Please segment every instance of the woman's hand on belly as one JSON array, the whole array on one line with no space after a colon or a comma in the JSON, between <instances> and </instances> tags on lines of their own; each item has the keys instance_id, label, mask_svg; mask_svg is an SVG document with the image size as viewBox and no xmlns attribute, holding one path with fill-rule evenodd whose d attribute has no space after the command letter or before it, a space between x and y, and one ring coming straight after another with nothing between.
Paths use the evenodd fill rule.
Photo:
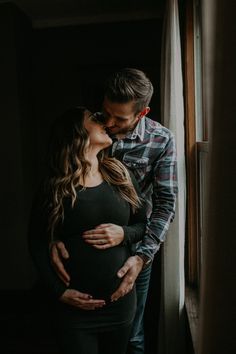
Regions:
<instances>
[{"instance_id":1,"label":"woman's hand on belly","mask_svg":"<svg viewBox=\"0 0 236 354\"><path fill-rule=\"evenodd\" d=\"M69 305L71 305L79 308L85 310L93 310L97 308L103 307L105 305L105 301L100 299L93 299L91 295L83 293L80 292L74 289L67 289L60 298L59 300Z\"/></svg>"},{"instance_id":2,"label":"woman's hand on belly","mask_svg":"<svg viewBox=\"0 0 236 354\"><path fill-rule=\"evenodd\" d=\"M84 238L85 242L91 245L96 248L101 250L116 246L120 244L121 244L124 239L124 231L122 227L118 225L107 223L109 224L102 224L98 225L95 229L89 230L84 232L82 236Z\"/></svg>"}]
</instances>

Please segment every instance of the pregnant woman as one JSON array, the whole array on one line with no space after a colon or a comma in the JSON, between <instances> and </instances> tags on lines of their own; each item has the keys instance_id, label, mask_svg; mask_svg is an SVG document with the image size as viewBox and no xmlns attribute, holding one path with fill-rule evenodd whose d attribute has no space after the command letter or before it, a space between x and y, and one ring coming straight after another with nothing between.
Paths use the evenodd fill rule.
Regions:
<instances>
[{"instance_id":1,"label":"pregnant woman","mask_svg":"<svg viewBox=\"0 0 236 354\"><path fill-rule=\"evenodd\" d=\"M118 160L106 156L105 150L112 144L112 140L107 134L103 125L96 120L96 116L83 107L75 107L65 112L54 124L50 144L48 159L48 172L35 198L31 214L29 232L29 247L32 258L42 278L58 300L57 313L57 321L62 354L125 354L131 326L135 314L136 300L135 288L125 296L114 302L111 301L111 295L118 287L121 281L117 276L117 272L131 254L133 244L141 240L145 231L146 217L145 209L141 202L137 185L135 179ZM70 283L67 287L55 273L51 265L49 255L49 245L54 240L62 240L66 246L70 256L66 261L65 266L71 276ZM113 242L113 247L108 247L106 243L108 238L101 239L101 235L109 229L116 233ZM101 245L93 245L95 229L99 235Z\"/></svg>"}]
</instances>

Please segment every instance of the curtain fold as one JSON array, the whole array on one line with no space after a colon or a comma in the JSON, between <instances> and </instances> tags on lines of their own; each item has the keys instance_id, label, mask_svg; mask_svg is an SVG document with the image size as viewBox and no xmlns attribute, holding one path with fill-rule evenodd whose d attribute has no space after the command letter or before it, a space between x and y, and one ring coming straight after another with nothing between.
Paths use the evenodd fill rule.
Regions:
<instances>
[{"instance_id":1,"label":"curtain fold","mask_svg":"<svg viewBox=\"0 0 236 354\"><path fill-rule=\"evenodd\" d=\"M175 218L169 229L167 237L162 249L162 276L161 305L159 327L159 338L158 342L159 350L158 354L175 354L179 353L184 354L185 331L184 320L184 291L185 287L184 274L184 253L186 201L185 149L184 116L183 86L180 33L179 25L178 0L167 0L166 7L166 12L163 27L161 70L161 108L162 124L171 130L175 136L176 142L178 166L178 184L179 190L176 207L176 213Z\"/></svg>"}]
</instances>

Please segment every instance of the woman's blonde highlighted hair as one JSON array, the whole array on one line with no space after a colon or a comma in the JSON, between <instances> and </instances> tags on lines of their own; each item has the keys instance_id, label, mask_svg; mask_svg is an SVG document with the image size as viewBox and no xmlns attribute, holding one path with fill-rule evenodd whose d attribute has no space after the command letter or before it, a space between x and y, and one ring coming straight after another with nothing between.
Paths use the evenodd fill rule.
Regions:
<instances>
[{"instance_id":1,"label":"woman's blonde highlighted hair","mask_svg":"<svg viewBox=\"0 0 236 354\"><path fill-rule=\"evenodd\" d=\"M84 181L91 168L90 162L85 158L87 149L89 145L89 137L84 125L85 112L88 110L84 107L75 107L68 110L60 117L55 122L52 128L48 156L49 173L46 179L45 184L47 199L46 203L48 208L49 215L48 222L48 230L52 239L53 239L57 225L64 220L64 208L63 203L65 198L71 199L71 206L74 207L75 203L78 199L76 189L79 185L80 180ZM108 157L104 150L98 154L99 168L104 180L116 187L121 197L131 205L133 212L140 206L141 202L132 183L129 172L121 162L114 158Z\"/></svg>"}]
</instances>

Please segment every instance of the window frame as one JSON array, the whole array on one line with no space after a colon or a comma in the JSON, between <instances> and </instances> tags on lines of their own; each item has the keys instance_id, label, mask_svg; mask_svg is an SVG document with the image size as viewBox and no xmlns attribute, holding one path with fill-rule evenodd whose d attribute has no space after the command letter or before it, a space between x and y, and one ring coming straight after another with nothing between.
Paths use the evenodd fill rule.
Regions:
<instances>
[{"instance_id":1,"label":"window frame","mask_svg":"<svg viewBox=\"0 0 236 354\"><path fill-rule=\"evenodd\" d=\"M184 75L185 115L186 160L187 190L186 227L186 233L187 237L186 241L187 247L186 262L185 267L187 284L191 286L197 286L198 273L197 266L197 217L196 212L197 190L197 173L196 166L197 168L196 132L195 99L195 75L194 52L194 23L193 0L186 0L185 5L185 29L184 38Z\"/></svg>"},{"instance_id":2,"label":"window frame","mask_svg":"<svg viewBox=\"0 0 236 354\"><path fill-rule=\"evenodd\" d=\"M185 270L186 279L185 298L185 303L191 338L193 352L197 352L197 346L199 315L199 301L201 278L202 250L202 238L203 232L202 228L205 212L205 190L204 188L208 149L208 128L206 112L204 105L204 82L202 46L202 38L201 5L200 0L184 0L184 7L185 14L184 19L183 37L184 83L185 109L185 124L186 164L187 186L186 227L186 247Z\"/></svg>"}]
</instances>

